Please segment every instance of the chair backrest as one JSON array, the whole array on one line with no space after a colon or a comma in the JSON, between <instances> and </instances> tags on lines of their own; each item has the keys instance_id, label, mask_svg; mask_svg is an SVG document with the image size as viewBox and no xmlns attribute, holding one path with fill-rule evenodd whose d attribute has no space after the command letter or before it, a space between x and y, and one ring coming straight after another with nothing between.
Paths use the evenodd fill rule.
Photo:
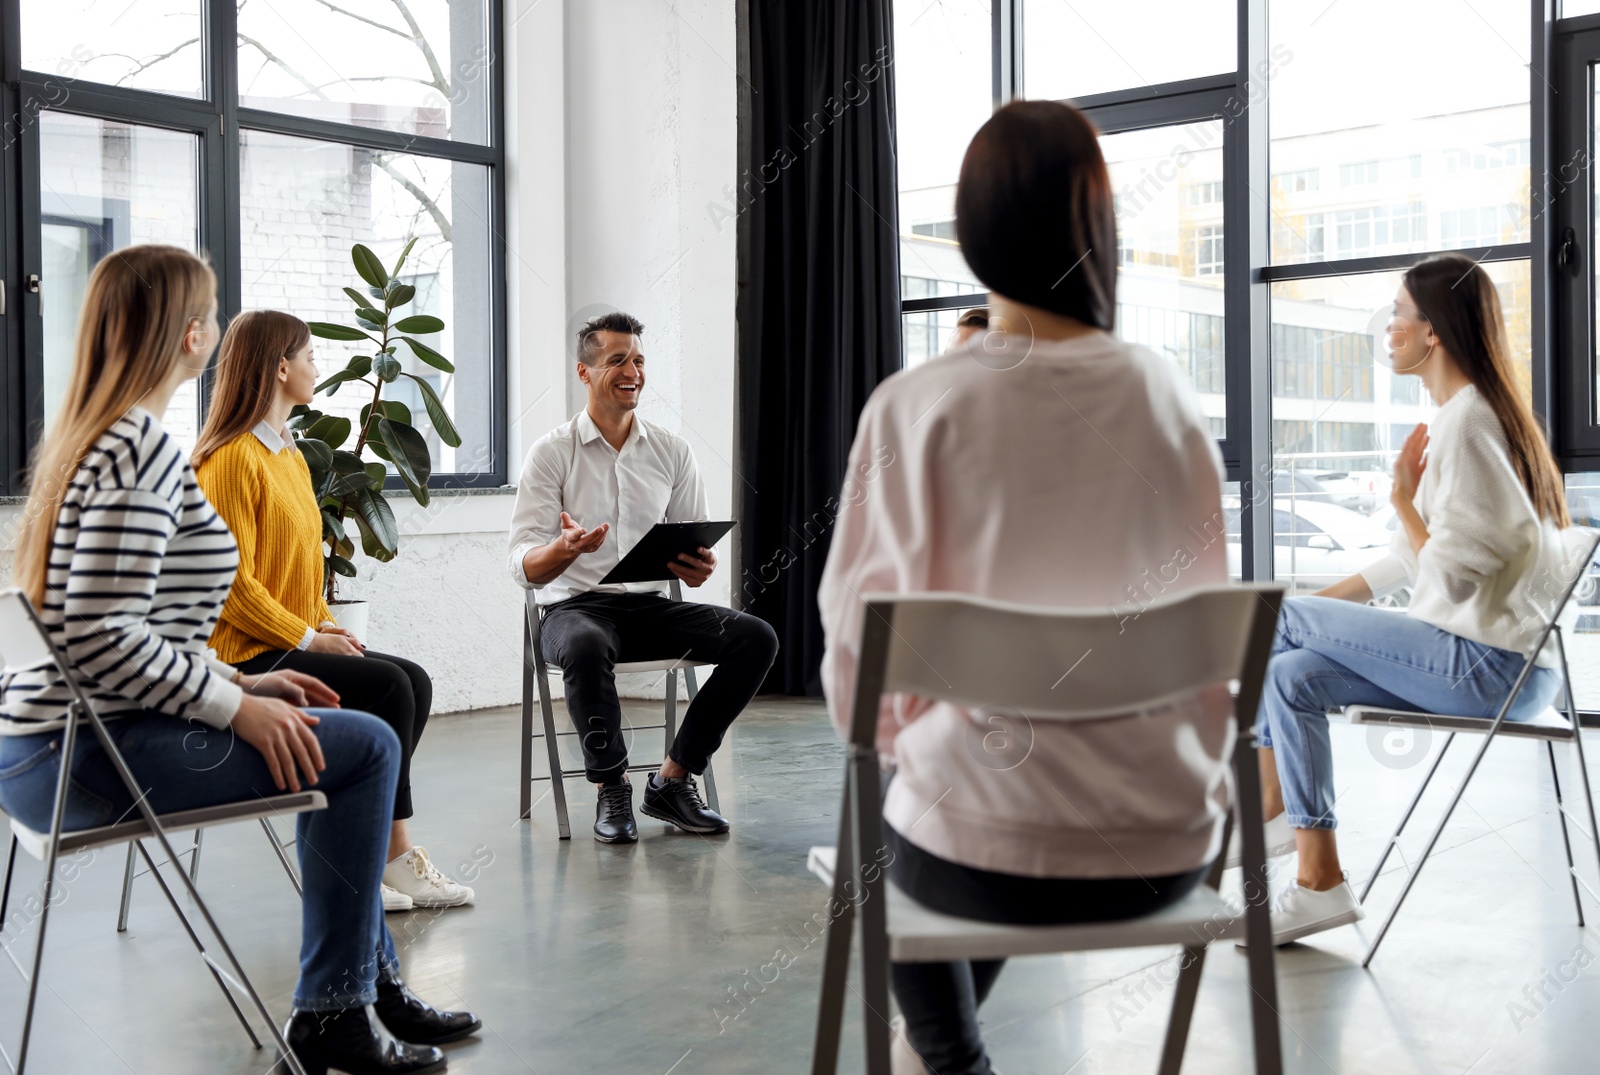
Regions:
<instances>
[{"instance_id":1,"label":"chair backrest","mask_svg":"<svg viewBox=\"0 0 1600 1075\"><path fill-rule=\"evenodd\" d=\"M1208 684L1241 681L1240 706L1253 713L1284 590L1281 584L1200 588L1143 606L1086 609L1028 606L957 593L867 594L851 741L870 746L882 693L905 693L975 708L1011 707L1031 718L1083 719L1143 711L1180 698Z\"/></svg>"},{"instance_id":2,"label":"chair backrest","mask_svg":"<svg viewBox=\"0 0 1600 1075\"><path fill-rule=\"evenodd\" d=\"M0 661L6 673L14 673L58 662L58 657L24 592L17 588L0 589Z\"/></svg>"},{"instance_id":3,"label":"chair backrest","mask_svg":"<svg viewBox=\"0 0 1600 1075\"><path fill-rule=\"evenodd\" d=\"M1575 542L1567 546L1573 568L1571 577L1560 580L1560 599L1554 606L1551 614L1545 622L1539 637L1526 656L1531 661L1543 652L1552 634L1561 624L1579 584L1588 573L1600 548L1600 529L1586 530L1574 527L1575 531L1590 535L1582 546L1582 555L1575 555L1579 547ZM1574 619L1577 614L1575 607L1571 613Z\"/></svg>"}]
</instances>

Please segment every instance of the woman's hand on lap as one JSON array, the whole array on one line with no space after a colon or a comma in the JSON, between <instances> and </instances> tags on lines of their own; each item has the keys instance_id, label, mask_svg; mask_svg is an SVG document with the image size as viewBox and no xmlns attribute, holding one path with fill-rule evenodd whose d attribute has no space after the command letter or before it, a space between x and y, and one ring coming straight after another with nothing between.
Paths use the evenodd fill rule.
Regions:
<instances>
[{"instance_id":1,"label":"woman's hand on lap","mask_svg":"<svg viewBox=\"0 0 1600 1075\"><path fill-rule=\"evenodd\" d=\"M253 676L242 676L240 682L246 692L255 696L280 699L296 706L316 706L333 707L339 704L339 695L319 679L306 673L290 670L280 670Z\"/></svg>"},{"instance_id":2,"label":"woman's hand on lap","mask_svg":"<svg viewBox=\"0 0 1600 1075\"><path fill-rule=\"evenodd\" d=\"M308 646L310 652L344 656L362 656L365 650L349 632L337 627L321 627Z\"/></svg>"},{"instance_id":3,"label":"woman's hand on lap","mask_svg":"<svg viewBox=\"0 0 1600 1075\"><path fill-rule=\"evenodd\" d=\"M315 785L325 762L319 743L311 729L320 719L301 711L282 699L246 693L232 721L232 728L240 738L261 753L279 790L300 791L302 773L306 784Z\"/></svg>"}]
</instances>

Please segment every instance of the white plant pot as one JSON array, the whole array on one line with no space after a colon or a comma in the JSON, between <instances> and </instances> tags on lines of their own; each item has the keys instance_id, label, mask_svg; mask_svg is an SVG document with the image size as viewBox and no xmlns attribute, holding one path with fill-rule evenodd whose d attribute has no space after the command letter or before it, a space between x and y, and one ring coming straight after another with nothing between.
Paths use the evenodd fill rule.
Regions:
<instances>
[{"instance_id":1,"label":"white plant pot","mask_svg":"<svg viewBox=\"0 0 1600 1075\"><path fill-rule=\"evenodd\" d=\"M333 618L337 625L355 636L356 640L364 645L368 634L368 619L369 603L365 601L350 601L330 603L330 610Z\"/></svg>"}]
</instances>

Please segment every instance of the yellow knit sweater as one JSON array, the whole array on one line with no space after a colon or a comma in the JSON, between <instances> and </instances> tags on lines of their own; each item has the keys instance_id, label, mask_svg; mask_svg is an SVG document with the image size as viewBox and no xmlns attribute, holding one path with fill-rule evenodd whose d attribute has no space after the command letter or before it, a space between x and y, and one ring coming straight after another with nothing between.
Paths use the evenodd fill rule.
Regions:
<instances>
[{"instance_id":1,"label":"yellow knit sweater","mask_svg":"<svg viewBox=\"0 0 1600 1075\"><path fill-rule=\"evenodd\" d=\"M308 629L332 618L323 596L322 519L311 485L308 467L299 451L289 446L274 454L250 431L227 443L197 469L197 478L208 499L227 523L239 547L239 571L210 641L222 661L237 664L268 650L295 650Z\"/></svg>"}]
</instances>

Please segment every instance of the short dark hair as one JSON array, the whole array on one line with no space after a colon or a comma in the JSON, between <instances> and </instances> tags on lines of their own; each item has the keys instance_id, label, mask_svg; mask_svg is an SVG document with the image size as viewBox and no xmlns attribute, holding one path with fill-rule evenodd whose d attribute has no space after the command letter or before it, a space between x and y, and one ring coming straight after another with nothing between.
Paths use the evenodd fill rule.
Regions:
<instances>
[{"instance_id":1,"label":"short dark hair","mask_svg":"<svg viewBox=\"0 0 1600 1075\"><path fill-rule=\"evenodd\" d=\"M1116 221L1110 180L1094 125L1075 107L1058 101L1014 101L995 112L974 137L963 159L956 199L956 232L963 256L976 276L996 294L1110 331L1114 324L1117 257Z\"/></svg>"},{"instance_id":2,"label":"short dark hair","mask_svg":"<svg viewBox=\"0 0 1600 1075\"><path fill-rule=\"evenodd\" d=\"M641 335L644 330L643 323L630 315L620 311L613 311L594 318L584 324L577 334L579 360L590 366L598 353L599 345L595 337L598 333L607 331L622 333L629 335Z\"/></svg>"},{"instance_id":3,"label":"short dark hair","mask_svg":"<svg viewBox=\"0 0 1600 1075\"><path fill-rule=\"evenodd\" d=\"M989 310L985 305L968 309L962 312L957 321L957 327L969 326L979 328L987 328L989 324Z\"/></svg>"}]
</instances>

